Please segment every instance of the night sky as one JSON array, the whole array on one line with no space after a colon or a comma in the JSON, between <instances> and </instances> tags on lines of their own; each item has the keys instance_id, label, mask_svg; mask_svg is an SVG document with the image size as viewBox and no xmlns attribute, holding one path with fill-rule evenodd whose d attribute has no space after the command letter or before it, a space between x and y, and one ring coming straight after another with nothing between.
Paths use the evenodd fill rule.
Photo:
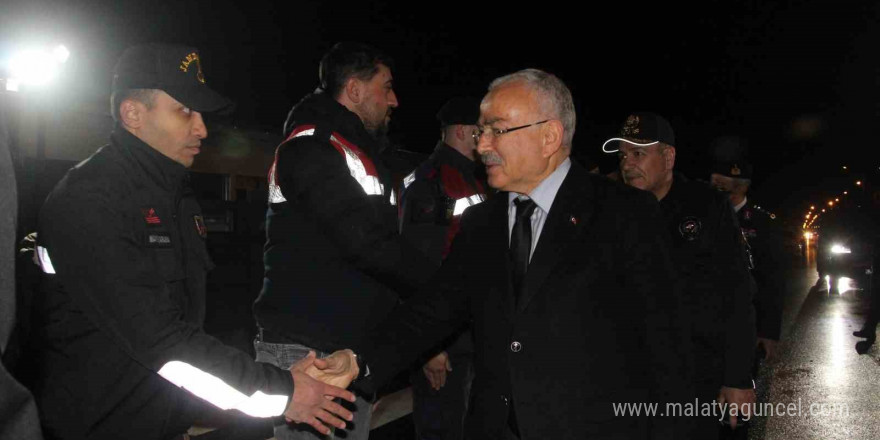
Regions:
<instances>
[{"instance_id":1,"label":"night sky","mask_svg":"<svg viewBox=\"0 0 880 440\"><path fill-rule=\"evenodd\" d=\"M356 40L375 45L395 58L395 86L401 106L393 115L392 136L403 148L428 153L439 136L434 113L448 97L470 94L479 97L494 77L533 66L555 73L571 87L579 113L574 156L597 159L606 173L614 168L613 157L601 155L601 142L613 135L630 111L653 111L668 117L677 133L678 167L694 178L706 178L708 144L719 134L747 137L756 171L754 190L765 206L792 218L801 217L806 207L842 190L849 178L841 176L841 165L880 178L880 156L877 152L880 57L878 6L859 1L811 1L593 2L564 7L561 2L507 2L492 4L435 2L357 3L297 1L4 1L0 9L0 61L24 43L66 44L72 53L64 84L85 99L105 100L114 61L126 46L152 41L182 43L199 47L209 84L237 101L236 125L279 132L290 106L317 86L317 64L322 54L337 41Z\"/></svg>"}]
</instances>

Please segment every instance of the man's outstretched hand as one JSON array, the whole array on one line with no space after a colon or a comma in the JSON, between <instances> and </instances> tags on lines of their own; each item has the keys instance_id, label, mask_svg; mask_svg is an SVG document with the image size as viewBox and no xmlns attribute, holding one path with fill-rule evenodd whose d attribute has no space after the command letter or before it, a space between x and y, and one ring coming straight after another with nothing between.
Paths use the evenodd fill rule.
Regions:
<instances>
[{"instance_id":1,"label":"man's outstretched hand","mask_svg":"<svg viewBox=\"0 0 880 440\"><path fill-rule=\"evenodd\" d=\"M350 383L359 376L359 370L355 354L350 349L343 349L335 352L327 357L320 359L316 359L313 364L305 370L308 375L322 382L341 388L347 388Z\"/></svg>"},{"instance_id":2,"label":"man's outstretched hand","mask_svg":"<svg viewBox=\"0 0 880 440\"><path fill-rule=\"evenodd\" d=\"M291 366L290 371L292 375L294 384L294 392L290 403L284 414L285 418L288 422L301 423L306 423L325 435L329 435L331 431L325 424L344 429L346 425L342 419L351 421L353 417L352 413L333 401L334 398L342 398L354 403L355 399L354 394L339 387L324 383L311 377L307 372L310 368L315 368L316 360L315 352L311 351L308 356Z\"/></svg>"}]
</instances>

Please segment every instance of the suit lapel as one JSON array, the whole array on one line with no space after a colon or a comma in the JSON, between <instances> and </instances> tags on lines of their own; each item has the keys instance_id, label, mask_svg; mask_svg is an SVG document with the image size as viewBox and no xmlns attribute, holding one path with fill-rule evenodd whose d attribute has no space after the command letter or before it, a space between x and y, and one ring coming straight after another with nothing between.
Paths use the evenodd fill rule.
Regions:
<instances>
[{"instance_id":1,"label":"suit lapel","mask_svg":"<svg viewBox=\"0 0 880 440\"><path fill-rule=\"evenodd\" d=\"M518 312L522 311L542 288L547 278L558 265L564 262L568 247L578 242L593 214L593 204L588 201L592 198L592 187L584 169L573 162L570 170L557 193L550 211L547 216L536 248L532 256L526 278L526 298L518 307Z\"/></svg>"}]
</instances>

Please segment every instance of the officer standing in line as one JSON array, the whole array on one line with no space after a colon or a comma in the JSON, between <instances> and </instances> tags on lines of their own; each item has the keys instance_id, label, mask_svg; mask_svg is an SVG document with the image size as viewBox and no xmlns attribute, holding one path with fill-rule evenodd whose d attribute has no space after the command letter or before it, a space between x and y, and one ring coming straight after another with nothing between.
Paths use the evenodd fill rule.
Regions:
<instances>
[{"instance_id":1,"label":"officer standing in line","mask_svg":"<svg viewBox=\"0 0 880 440\"><path fill-rule=\"evenodd\" d=\"M114 438L153 439L186 438L186 431L201 415L206 402L222 410L237 409L249 416L267 418L284 415L287 420L305 423L325 433L329 426L343 427L353 414L326 397L355 398L350 392L314 380L308 366L323 364L312 353L288 370L253 361L247 354L227 346L204 332L206 274L213 266L205 245L207 230L196 198L188 183L188 171L208 134L201 114L226 109L229 102L207 86L197 49L152 43L126 49L115 68L111 99L111 112L116 124L108 144L70 170L51 192L40 212L37 254L43 274L33 333L34 391L45 436L56 439L99 439ZM355 362L351 353L340 352L350 362Z\"/></svg>"},{"instance_id":2,"label":"officer standing in line","mask_svg":"<svg viewBox=\"0 0 880 440\"><path fill-rule=\"evenodd\" d=\"M784 242L781 226L774 215L747 197L753 172L752 164L746 159L746 147L741 139L734 137L721 137L713 143L714 164L710 178L711 184L720 191L727 193L736 213L750 252L753 268L751 272L757 286L754 302L756 313L757 337L758 357L768 361L774 358L781 331L782 299L785 289L784 256Z\"/></svg>"},{"instance_id":3,"label":"officer standing in line","mask_svg":"<svg viewBox=\"0 0 880 440\"><path fill-rule=\"evenodd\" d=\"M694 349L695 389L698 402L717 402L737 406L736 413L745 414L741 407L754 403L755 397L750 370L755 342L754 327L754 312L751 304L752 286L739 229L728 200L704 183L691 180L674 170L676 155L674 131L666 119L655 113L632 113L626 120L618 135L603 143L603 152L618 154L621 179L628 185L653 193L659 201L672 242L673 258L682 287L691 323L691 333ZM700 417L695 424L695 438L704 439L719 438L719 410L711 417ZM735 416L723 420L736 429L738 421Z\"/></svg>"},{"instance_id":4,"label":"officer standing in line","mask_svg":"<svg viewBox=\"0 0 880 440\"><path fill-rule=\"evenodd\" d=\"M382 322L401 299L413 293L435 270L425 257L399 236L397 199L391 174L380 157L393 111L398 107L392 72L393 60L377 49L359 42L341 42L333 46L322 58L318 70L321 87L304 97L291 111L285 124L285 140L277 149L275 163L270 167L264 286L253 308L260 330L255 346L257 360L286 368L314 349L319 356L347 347L361 348L370 329ZM334 433L334 437L363 440L369 437L372 396L362 396L354 407L354 419L345 430ZM287 425L276 425L275 435L279 440L325 438L304 425L291 430Z\"/></svg>"},{"instance_id":5,"label":"officer standing in line","mask_svg":"<svg viewBox=\"0 0 880 440\"><path fill-rule=\"evenodd\" d=\"M473 136L479 116L479 99L459 97L449 100L438 112L437 117L441 125L441 137L430 157L403 180L404 188L401 199L401 233L403 237L427 255L438 267L449 251L452 241L459 229L461 216L465 209L484 200L487 192L484 168L476 158L476 143ZM462 438L468 393L473 375L473 337L470 329L463 329L444 342L422 368L413 372L411 379L413 386L413 418L419 440L446 439L453 440Z\"/></svg>"}]
</instances>

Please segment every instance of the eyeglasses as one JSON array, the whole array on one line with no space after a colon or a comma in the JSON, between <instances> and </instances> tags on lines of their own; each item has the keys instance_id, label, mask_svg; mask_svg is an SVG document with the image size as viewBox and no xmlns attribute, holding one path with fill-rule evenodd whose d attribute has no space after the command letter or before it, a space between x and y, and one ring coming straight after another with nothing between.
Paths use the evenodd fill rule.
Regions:
<instances>
[{"instance_id":1,"label":"eyeglasses","mask_svg":"<svg viewBox=\"0 0 880 440\"><path fill-rule=\"evenodd\" d=\"M477 126L472 135L475 142L479 143L481 137L486 134L493 138L498 137L506 133L509 133L518 130L542 124L551 120L547 119L545 120L525 125L503 129L488 127Z\"/></svg>"}]
</instances>

